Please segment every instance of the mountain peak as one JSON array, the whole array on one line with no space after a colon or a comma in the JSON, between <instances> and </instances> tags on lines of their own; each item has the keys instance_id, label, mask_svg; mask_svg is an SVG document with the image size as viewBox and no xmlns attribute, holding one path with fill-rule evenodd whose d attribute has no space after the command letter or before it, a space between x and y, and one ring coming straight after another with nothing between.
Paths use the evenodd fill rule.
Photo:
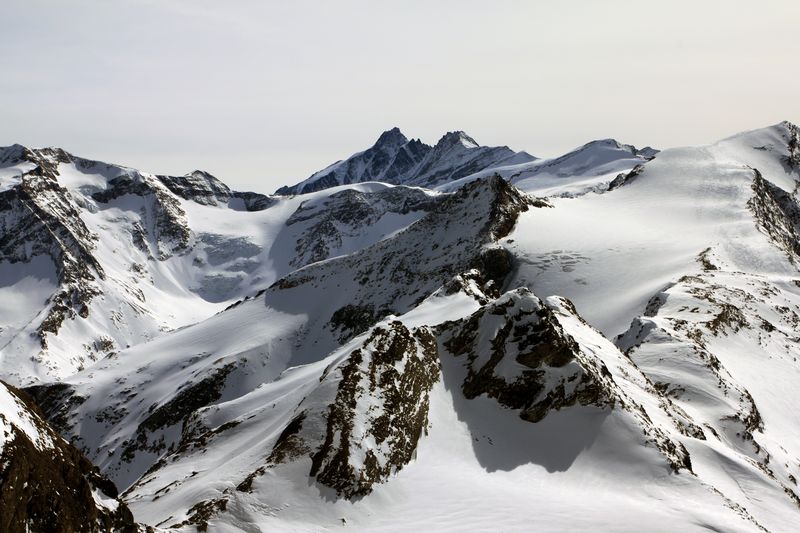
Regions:
<instances>
[{"instance_id":1,"label":"mountain peak","mask_svg":"<svg viewBox=\"0 0 800 533\"><path fill-rule=\"evenodd\" d=\"M23 159L25 152L29 150L25 146L18 144L13 144L13 145L2 147L0 147L0 164L12 162L17 161Z\"/></svg>"},{"instance_id":2,"label":"mountain peak","mask_svg":"<svg viewBox=\"0 0 800 533\"><path fill-rule=\"evenodd\" d=\"M454 131L446 133L438 142L436 146L453 146L457 144L460 144L466 148L476 148L480 146L477 142L463 131Z\"/></svg>"},{"instance_id":3,"label":"mountain peak","mask_svg":"<svg viewBox=\"0 0 800 533\"><path fill-rule=\"evenodd\" d=\"M624 145L615 139L611 138L606 138L604 139L598 139L590 142L585 145L587 146L596 145L609 146L619 148Z\"/></svg>"},{"instance_id":4,"label":"mountain peak","mask_svg":"<svg viewBox=\"0 0 800 533\"><path fill-rule=\"evenodd\" d=\"M220 181L217 178L208 172L200 169L196 169L183 176L186 178L193 178L197 179L212 180L218 182Z\"/></svg>"},{"instance_id":5,"label":"mountain peak","mask_svg":"<svg viewBox=\"0 0 800 533\"><path fill-rule=\"evenodd\" d=\"M398 127L395 127L383 132L375 143L375 146L398 146L406 143L408 140Z\"/></svg>"},{"instance_id":6,"label":"mountain peak","mask_svg":"<svg viewBox=\"0 0 800 533\"><path fill-rule=\"evenodd\" d=\"M636 148L634 145L622 143L612 138L605 138L592 141L575 150L573 153L584 151L588 149L599 148L601 149L606 148L627 152L635 156L641 156L647 159L652 159L660 151L649 146L647 146L641 149Z\"/></svg>"}]
</instances>

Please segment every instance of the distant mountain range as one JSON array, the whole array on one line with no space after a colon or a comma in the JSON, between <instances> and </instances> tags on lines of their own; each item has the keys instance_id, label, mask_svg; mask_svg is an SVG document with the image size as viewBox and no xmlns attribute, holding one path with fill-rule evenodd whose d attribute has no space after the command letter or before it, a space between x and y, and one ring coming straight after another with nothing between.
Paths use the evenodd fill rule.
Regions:
<instances>
[{"instance_id":1,"label":"distant mountain range","mask_svg":"<svg viewBox=\"0 0 800 533\"><path fill-rule=\"evenodd\" d=\"M635 158L646 160L653 157L657 151L648 147L640 151L629 145L623 145L613 140L595 141L554 160L541 160L523 151L515 152L506 146L498 147L481 146L463 131L448 132L432 147L416 139L408 140L397 127L383 133L373 146L346 159L332 164L293 186L282 187L275 193L281 195L305 194L337 186L375 181L398 185L406 185L433 188L446 186L455 182L461 183L472 176L500 171L510 175L527 176L548 170L562 172L564 176L573 176L589 171L596 171L604 164Z\"/></svg>"}]
</instances>

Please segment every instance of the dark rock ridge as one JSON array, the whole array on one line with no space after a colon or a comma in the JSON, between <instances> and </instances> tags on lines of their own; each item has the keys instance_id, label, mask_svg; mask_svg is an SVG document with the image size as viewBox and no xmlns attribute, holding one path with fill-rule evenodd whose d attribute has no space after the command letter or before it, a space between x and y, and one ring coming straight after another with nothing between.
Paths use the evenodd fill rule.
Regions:
<instances>
[{"instance_id":1,"label":"dark rock ridge","mask_svg":"<svg viewBox=\"0 0 800 533\"><path fill-rule=\"evenodd\" d=\"M784 251L793 263L800 264L800 204L798 204L797 189L790 194L765 179L757 169L753 169L754 177L752 188L754 195L748 202L748 206L753 214L759 229L768 236L778 247Z\"/></svg>"},{"instance_id":2,"label":"dark rock ridge","mask_svg":"<svg viewBox=\"0 0 800 533\"><path fill-rule=\"evenodd\" d=\"M69 154L57 149L32 150L16 145L4 150L3 163L9 165L23 161L34 164L33 168L22 173L17 184L10 188L0 192L0 261L27 262L37 255L48 255L56 265L60 288L51 296L49 308L38 329L42 348L47 347L47 334L56 334L64 320L79 316L88 317L90 301L100 293L96 280L105 278L105 273L93 254L97 237L86 226L79 216L79 208L70 193L57 183L57 164L71 161Z\"/></svg>"},{"instance_id":3,"label":"dark rock ridge","mask_svg":"<svg viewBox=\"0 0 800 533\"><path fill-rule=\"evenodd\" d=\"M432 148L416 140L408 140L397 127L383 133L372 147L345 160L336 163L316 173L306 180L294 186L284 186L275 193L281 195L304 194L340 185L370 181L385 181L389 183L402 183L403 178L418 164Z\"/></svg>"},{"instance_id":4,"label":"dark rock ridge","mask_svg":"<svg viewBox=\"0 0 800 533\"><path fill-rule=\"evenodd\" d=\"M162 175L156 176L171 192L185 199L204 205L214 206L223 205L235 207L233 200L241 200L244 210L251 211L261 211L275 204L275 199L259 193L234 191L214 176L204 171L196 170L186 175L178 177Z\"/></svg>"},{"instance_id":5,"label":"dark rock ridge","mask_svg":"<svg viewBox=\"0 0 800 533\"><path fill-rule=\"evenodd\" d=\"M627 381L642 373L629 360L580 317L570 301L556 296L543 303L526 288L518 288L488 302L469 317L439 325L435 329L440 348L440 358L453 357L462 360L466 372L461 383L461 393L470 400L485 395L506 408L518 411L520 418L531 423L539 422L556 411L576 406L590 406L609 411L613 409L622 412L641 429L645 443L658 449L672 470L692 469L688 451L652 420L640 403L617 383L615 376L623 375ZM568 321L574 322L570 327L584 335L594 336L607 345L580 344L565 326ZM642 375L645 395L661 395ZM671 416L670 407L664 399L659 406Z\"/></svg>"},{"instance_id":6,"label":"dark rock ridge","mask_svg":"<svg viewBox=\"0 0 800 533\"><path fill-rule=\"evenodd\" d=\"M786 165L793 170L800 170L800 128L794 124L787 121L785 121L781 124L787 129L787 142L788 154L786 160Z\"/></svg>"},{"instance_id":7,"label":"dark rock ridge","mask_svg":"<svg viewBox=\"0 0 800 533\"><path fill-rule=\"evenodd\" d=\"M438 199L419 189L400 186L374 192L364 192L348 189L331 195L322 202L302 203L287 221L287 227L305 222L311 222L297 240L295 257L290 263L297 268L330 257L332 250L339 249L343 243L343 237L350 235L357 235L364 227L371 226L390 213L404 215L414 211L427 212L435 208Z\"/></svg>"},{"instance_id":8,"label":"dark rock ridge","mask_svg":"<svg viewBox=\"0 0 800 533\"><path fill-rule=\"evenodd\" d=\"M58 287L48 300L37 329L42 350L48 349L48 336L58 334L66 320L89 318L92 301L102 294L101 283L107 275L95 254L98 238L86 225L81 217L82 212L96 210L126 194L140 195L148 206L142 208L142 223L131 224L130 231L132 244L152 257L163 259L190 249L192 239L185 214L174 196L155 180L133 170L76 157L63 150L54 148L30 149L16 145L0 149L0 163L4 166L20 166L20 173L0 195L0 260L14 263L31 261L35 256L48 255L57 268ZM77 171L98 174L106 179L106 188L92 192L82 188L71 191L60 185L60 165L73 165ZM79 354L76 359L83 360L84 354Z\"/></svg>"},{"instance_id":9,"label":"dark rock ridge","mask_svg":"<svg viewBox=\"0 0 800 533\"><path fill-rule=\"evenodd\" d=\"M33 402L26 394L0 382L2 393L11 395L20 414L34 425L39 437L33 440L30 435L12 424L0 453L0 531L95 532L118 531L127 532L140 531L126 505L117 498L117 490L113 483L100 475L99 471L81 453L61 439L49 426ZM0 412L0 428L10 420Z\"/></svg>"},{"instance_id":10,"label":"dark rock ridge","mask_svg":"<svg viewBox=\"0 0 800 533\"><path fill-rule=\"evenodd\" d=\"M80 396L75 393L74 387L65 383L56 382L46 384L27 387L21 390L32 398L51 426L63 436L71 433L73 428L72 413L75 408L85 402L86 398Z\"/></svg>"},{"instance_id":11,"label":"dark rock ridge","mask_svg":"<svg viewBox=\"0 0 800 533\"><path fill-rule=\"evenodd\" d=\"M307 179L293 186L282 187L275 193L282 195L305 194L341 185L371 181L380 181L393 184L405 184L429 187L466 176L479 171L498 165L516 155L521 157L526 154L517 154L507 147L489 147L481 146L462 131L446 133L433 148L417 140L408 140L397 127L383 133L372 147L334 164L314 174ZM533 156L526 156L525 160L534 160Z\"/></svg>"},{"instance_id":12,"label":"dark rock ridge","mask_svg":"<svg viewBox=\"0 0 800 533\"><path fill-rule=\"evenodd\" d=\"M634 182L639 175L641 175L645 168L642 164L635 166L632 170L626 173L620 173L609 183L607 191L609 192Z\"/></svg>"},{"instance_id":13,"label":"dark rock ridge","mask_svg":"<svg viewBox=\"0 0 800 533\"><path fill-rule=\"evenodd\" d=\"M339 495L349 498L368 494L372 489L373 484L384 481L387 477L403 468L412 458L418 442L428 424L429 392L439 377L438 357L435 340L426 328L410 330L396 320L385 327L376 327L360 347L350 354L345 362L322 378L338 380L338 386L335 401L327 408L324 439L313 454L310 474L323 484L336 490ZM365 439L374 440L375 446L371 448L361 447ZM285 445L285 440L277 443L273 454ZM358 429L353 425L357 416L360 421Z\"/></svg>"},{"instance_id":14,"label":"dark rock ridge","mask_svg":"<svg viewBox=\"0 0 800 533\"><path fill-rule=\"evenodd\" d=\"M226 378L235 367L235 363L229 363L220 368L210 371L206 377L194 383L180 389L170 400L159 406L155 405L151 406L150 414L139 424L133 439L123 443L121 459L126 462L132 461L138 452L160 454L166 450L173 451L176 446L176 442L170 442L160 430L183 423L197 410L219 400L226 384Z\"/></svg>"},{"instance_id":15,"label":"dark rock ridge","mask_svg":"<svg viewBox=\"0 0 800 533\"><path fill-rule=\"evenodd\" d=\"M399 471L413 459L419 440L427 431L431 389L440 377L440 371L436 340L428 328L408 328L398 320L374 328L357 347L326 368L315 391L308 395L296 408L295 414L276 440L265 464L246 477L237 487L238 491L251 492L254 481L272 468L284 463L304 460L310 463L309 475L319 483L335 490L338 496L353 499L369 494L374 486ZM206 503L212 514L227 507L228 495ZM196 512L188 522L203 518ZM362 446L366 440L371 446Z\"/></svg>"},{"instance_id":16,"label":"dark rock ridge","mask_svg":"<svg viewBox=\"0 0 800 533\"><path fill-rule=\"evenodd\" d=\"M555 317L554 312L526 289L518 289L479 309L468 318L440 326L438 333L447 351L455 357L465 357L467 372L462 388L465 397L471 399L484 394L506 407L520 411L520 418L532 422L541 421L550 411L577 404L581 405L614 406L615 395L608 391L603 378L611 375L605 367L581 364L579 345L563 328ZM503 323L498 329L494 325L499 320Z\"/></svg>"},{"instance_id":17,"label":"dark rock ridge","mask_svg":"<svg viewBox=\"0 0 800 533\"><path fill-rule=\"evenodd\" d=\"M275 283L265 295L269 302L272 291L293 289L300 286L321 289L320 296L327 290L344 290L348 295L346 306L332 312L330 327L341 343L364 331L378 320L390 314L401 314L436 290L457 274L482 266L492 273L484 282L497 284L511 270L511 263L503 252L490 252L491 244L511 231L520 213L533 206L542 207L548 204L521 193L498 175L472 182L439 201L436 209L394 236L353 254L331 261L317 263L296 271ZM324 280L342 270L350 273L347 287L329 287Z\"/></svg>"},{"instance_id":18,"label":"dark rock ridge","mask_svg":"<svg viewBox=\"0 0 800 533\"><path fill-rule=\"evenodd\" d=\"M146 177L136 173L132 175L123 175L109 180L106 190L92 194L92 199L101 204L108 204L122 196L131 195L142 197L146 205L152 206L152 209L142 208L144 227L140 225L132 231L133 244L142 251L159 260L165 260L175 254L179 254L188 250L192 243L192 237L185 211L181 207L179 202L163 188L153 186ZM150 243L156 243L153 248Z\"/></svg>"}]
</instances>

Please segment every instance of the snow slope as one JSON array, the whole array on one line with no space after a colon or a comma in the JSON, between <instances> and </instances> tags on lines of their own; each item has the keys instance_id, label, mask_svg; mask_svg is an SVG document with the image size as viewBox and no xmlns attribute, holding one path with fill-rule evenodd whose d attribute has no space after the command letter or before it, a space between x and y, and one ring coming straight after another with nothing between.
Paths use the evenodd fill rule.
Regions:
<instances>
[{"instance_id":1,"label":"snow slope","mask_svg":"<svg viewBox=\"0 0 800 533\"><path fill-rule=\"evenodd\" d=\"M208 174L197 171L184 177L154 176L123 167L81 159L57 149L30 150L15 146L4 149L4 159L17 164L5 168L3 182L5 200L0 203L0 223L5 235L0 252L0 293L6 296L0 307L0 375L14 383L25 384L50 377L64 377L113 352L209 317L234 302L261 289L292 270L307 263L358 250L413 222L433 206L435 194L402 187L392 192L386 184L368 183L349 189L334 188L301 198L276 198L232 191ZM319 209L308 215L309 206L329 199L339 202L335 214Z\"/></svg>"},{"instance_id":2,"label":"snow slope","mask_svg":"<svg viewBox=\"0 0 800 533\"><path fill-rule=\"evenodd\" d=\"M570 298L584 317L607 335L615 335L625 330L635 316L642 313L649 298L669 283L700 270L699 255L709 247L734 269L777 277L793 275L796 269L758 228L748 202L753 195L754 169L758 169L766 179L785 190L792 190L798 173L783 163L789 155L787 126L782 124L730 138L708 147L670 149L662 152L639 173L633 173L627 184L607 194L551 199L554 209L522 217L515 231L508 239L508 248L520 260L511 284L528 286L541 296L560 295Z\"/></svg>"},{"instance_id":3,"label":"snow slope","mask_svg":"<svg viewBox=\"0 0 800 533\"><path fill-rule=\"evenodd\" d=\"M604 139L591 142L557 158L517 162L506 161L501 165L488 168L457 180L439 185L437 190L448 191L455 190L469 181L494 174L499 174L523 191L540 196L552 196L571 197L593 192L604 192L612 181L621 173L627 173L637 166L654 158L659 152L651 148L637 149L630 145L622 144L612 139Z\"/></svg>"}]
</instances>

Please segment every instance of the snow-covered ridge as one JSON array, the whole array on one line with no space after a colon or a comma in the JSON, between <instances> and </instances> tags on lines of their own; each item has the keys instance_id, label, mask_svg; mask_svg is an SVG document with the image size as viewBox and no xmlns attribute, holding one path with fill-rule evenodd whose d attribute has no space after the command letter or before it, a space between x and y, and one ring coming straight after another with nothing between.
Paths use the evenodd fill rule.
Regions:
<instances>
[{"instance_id":1,"label":"snow-covered ridge","mask_svg":"<svg viewBox=\"0 0 800 533\"><path fill-rule=\"evenodd\" d=\"M357 153L345 160L337 162L313 174L305 180L293 186L282 187L275 193L281 195L304 194L340 185L373 181L379 181L398 184L406 182L406 177L426 156L432 148L417 140L408 140L397 127L383 132L372 147L362 152Z\"/></svg>"},{"instance_id":2,"label":"snow-covered ridge","mask_svg":"<svg viewBox=\"0 0 800 533\"><path fill-rule=\"evenodd\" d=\"M275 193L281 195L304 194L339 185L369 181L380 181L388 183L433 187L503 163L531 161L535 158L523 152L514 152L507 147L483 147L462 131L448 132L433 147L416 140L408 140L397 127L383 133L372 147L315 173L305 180L293 186L282 187Z\"/></svg>"},{"instance_id":3,"label":"snow-covered ridge","mask_svg":"<svg viewBox=\"0 0 800 533\"><path fill-rule=\"evenodd\" d=\"M656 157L659 151L649 147L638 149L631 145L623 144L613 139L604 139L590 142L561 156L550 159L537 159L532 161L510 162L480 171L455 181L438 185L437 190L452 191L472 180L496 173L507 179L520 189L541 196L561 196L568 197L577 196L591 192L605 192L616 177Z\"/></svg>"},{"instance_id":4,"label":"snow-covered ridge","mask_svg":"<svg viewBox=\"0 0 800 533\"><path fill-rule=\"evenodd\" d=\"M125 167L80 158L59 149L29 149L18 145L0 149L0 229L0 270L7 284L0 288L5 297L0 303L0 352L5 360L0 375L18 385L65 376L115 351L200 320L265 287L300 265L352 252L381 239L418 219L433 205L425 199L436 195L413 188L386 193L384 184L358 184L359 191L331 189L294 200L234 191L212 176L199 170L182 177L152 175ZM308 212L309 206L337 193L357 195L337 200L338 209ZM295 210L306 213L292 217Z\"/></svg>"},{"instance_id":5,"label":"snow-covered ridge","mask_svg":"<svg viewBox=\"0 0 800 533\"><path fill-rule=\"evenodd\" d=\"M75 388L58 392L59 402L47 401L62 422L60 427L98 460L121 485L126 486L143 473L162 452L178 447L174 426L203 406L246 394L251 386L275 379L286 367L314 361L314 353L333 351L346 340L365 331L388 312L403 312L457 272L475 268L472 277L484 291L494 292L509 266L500 252L481 248L510 230L517 215L531 203L499 178L475 183L461 194L446 198L439 209L403 231L354 254L305 267L282 279L257 299L247 301L205 322L156 339L154 345L131 348L135 352L140 348L150 362L141 360L141 367L131 374L124 361L141 358L126 351L103 361L101 367L76 375ZM433 234L438 245L431 251L422 249L419 257L402 252ZM452 231L471 209L475 217L467 240ZM384 278L379 265L397 263L400 277ZM304 318L292 310L311 298L317 303ZM237 342L222 333L233 324L238 324ZM169 346L182 346L173 359L163 356L172 350ZM342 290L351 297L343 302L335 293ZM141 398L156 400L156 405L141 404ZM213 347L207 343L212 336L221 343ZM175 374L168 382L153 378ZM354 264L359 264L364 271L354 274ZM97 421L90 424L79 422L86 418ZM208 328L216 333L197 335ZM312 353L302 346L316 346ZM120 389L121 379L129 384ZM42 391L37 391L37 397L44 398ZM267 356L266 366L259 360ZM379 283L384 289L375 292Z\"/></svg>"},{"instance_id":6,"label":"snow-covered ridge","mask_svg":"<svg viewBox=\"0 0 800 533\"><path fill-rule=\"evenodd\" d=\"M395 127L383 133L373 147L319 171L296 185L283 187L276 192L282 195L303 194L339 185L369 181L383 181L388 183L420 186L453 192L470 181L496 174L510 180L522 190L540 195L550 195L556 191L563 195L574 195L592 191L603 191L615 176L655 157L659 151L649 147L641 149L610 139L593 141L559 157L548 159L539 159L523 151L514 152L507 147L483 147L463 131L448 132L432 147L415 140L410 141Z\"/></svg>"}]
</instances>

